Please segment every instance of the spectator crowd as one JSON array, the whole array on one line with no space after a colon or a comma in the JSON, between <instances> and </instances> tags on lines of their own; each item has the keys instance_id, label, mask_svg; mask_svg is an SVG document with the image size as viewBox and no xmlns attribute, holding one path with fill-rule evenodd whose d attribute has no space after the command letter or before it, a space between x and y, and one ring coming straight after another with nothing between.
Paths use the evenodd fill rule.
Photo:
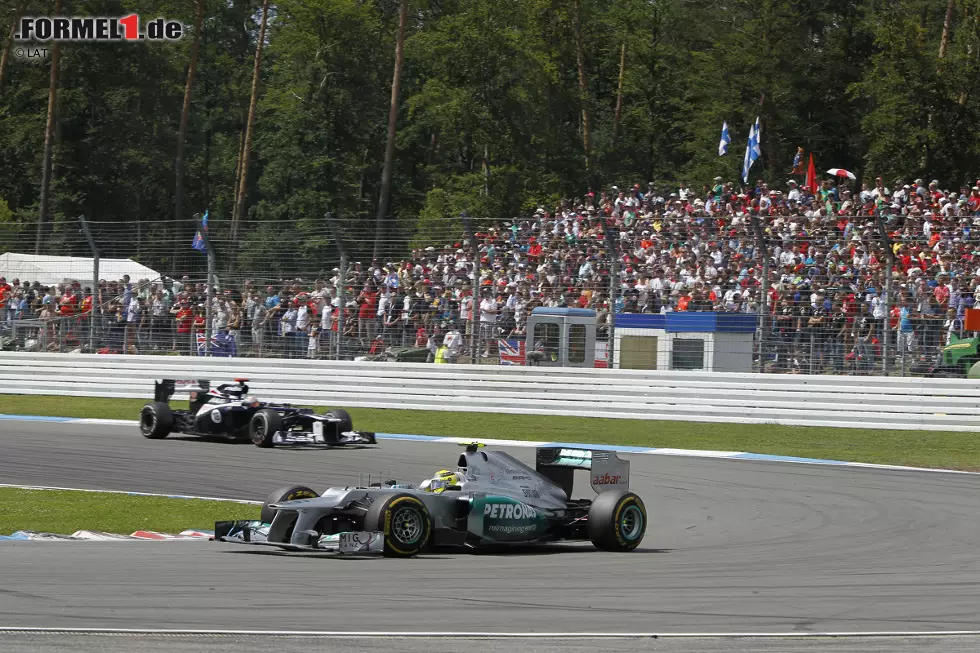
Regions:
<instances>
[{"instance_id":1,"label":"spectator crowd","mask_svg":"<svg viewBox=\"0 0 980 653\"><path fill-rule=\"evenodd\" d=\"M952 335L963 335L964 311L980 300L980 182L943 190L938 181L876 179L858 189L829 178L813 193L792 179L772 187L760 179L751 187L739 187L718 177L712 185L695 190L683 183L664 189L652 183L621 189L615 186L480 229L473 242L461 236L455 242L415 249L406 258L354 262L343 279L339 268L317 279L291 279L270 283L244 279L239 287L221 288L213 299L211 331L226 337L240 355L306 357L331 357L340 336L347 353L374 354L393 346L426 348L451 360L463 355L494 357L497 338L524 338L527 316L537 306L594 308L602 335L612 313L662 313L677 311L761 312L760 335L767 342L765 361L774 370L799 370L805 360L816 371L859 371L875 364L885 335L907 361L933 361ZM196 354L197 336L206 326L207 285L184 277L180 279L101 281L95 291L76 282L49 286L0 278L0 312L8 328L16 320L38 320L38 338L46 348L81 342L94 300L104 309L104 351L173 351ZM341 287L345 297L343 326L339 324ZM890 268L892 298L884 293ZM763 246L757 237L756 219L763 232ZM475 339L478 351L467 350Z\"/></svg>"}]
</instances>

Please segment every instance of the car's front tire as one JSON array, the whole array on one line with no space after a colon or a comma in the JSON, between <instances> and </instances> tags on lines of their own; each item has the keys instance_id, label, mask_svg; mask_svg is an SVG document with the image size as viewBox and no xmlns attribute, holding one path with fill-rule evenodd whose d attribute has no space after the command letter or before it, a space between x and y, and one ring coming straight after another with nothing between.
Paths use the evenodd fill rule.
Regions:
<instances>
[{"instance_id":1,"label":"car's front tire","mask_svg":"<svg viewBox=\"0 0 980 653\"><path fill-rule=\"evenodd\" d=\"M255 413L250 421L249 430L250 440L257 446L261 448L269 448L273 447L273 437L276 432L284 430L282 417L277 411L269 409L264 409Z\"/></svg>"},{"instance_id":2,"label":"car's front tire","mask_svg":"<svg viewBox=\"0 0 980 653\"><path fill-rule=\"evenodd\" d=\"M340 424L338 426L338 433L340 434L354 430L353 429L352 418L346 410L342 409L332 409L326 413L327 416L341 420Z\"/></svg>"},{"instance_id":3,"label":"car's front tire","mask_svg":"<svg viewBox=\"0 0 980 653\"><path fill-rule=\"evenodd\" d=\"M591 505L588 518L588 531L590 540L597 548L607 551L631 551L639 545L644 536L647 523L647 515L645 507L639 496L631 492L621 491L608 491L598 495Z\"/></svg>"},{"instance_id":4,"label":"car's front tire","mask_svg":"<svg viewBox=\"0 0 980 653\"><path fill-rule=\"evenodd\" d=\"M154 402L145 405L142 409L140 415L140 431L143 437L150 439L162 439L167 437L172 429L174 420L172 411L169 405L163 402Z\"/></svg>"},{"instance_id":5,"label":"car's front tire","mask_svg":"<svg viewBox=\"0 0 980 653\"><path fill-rule=\"evenodd\" d=\"M433 526L431 516L424 503L418 497L408 494L396 494L383 502L377 501L369 509L365 517L365 530L381 531L384 535L384 546L383 555L387 557L412 557L423 551L431 538Z\"/></svg>"},{"instance_id":6,"label":"car's front tire","mask_svg":"<svg viewBox=\"0 0 980 653\"><path fill-rule=\"evenodd\" d=\"M277 511L269 505L301 499L318 497L320 495L316 491L306 486L286 486L276 490L269 494L261 509L260 518L263 523L271 523Z\"/></svg>"}]
</instances>

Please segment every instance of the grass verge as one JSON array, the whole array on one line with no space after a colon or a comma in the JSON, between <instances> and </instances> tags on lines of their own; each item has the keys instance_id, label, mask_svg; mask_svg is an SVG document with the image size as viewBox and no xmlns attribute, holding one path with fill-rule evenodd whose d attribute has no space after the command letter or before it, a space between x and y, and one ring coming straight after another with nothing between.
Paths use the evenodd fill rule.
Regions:
<instances>
[{"instance_id":1,"label":"grass verge","mask_svg":"<svg viewBox=\"0 0 980 653\"><path fill-rule=\"evenodd\" d=\"M749 452L874 463L968 470L980 470L980 452L975 433L834 428L644 420L594 419L549 416L351 408L350 412L356 428L369 431L431 435L576 442ZM144 400L12 395L0 395L0 413L15 414L136 420Z\"/></svg>"},{"instance_id":2,"label":"grass verge","mask_svg":"<svg viewBox=\"0 0 980 653\"><path fill-rule=\"evenodd\" d=\"M121 534L128 534L140 530L175 533L188 529L212 530L215 521L227 519L258 519L259 506L194 499L175 499L124 495L111 493L0 488L0 503L4 508L0 513L0 534L7 535L18 530L30 530L61 534L70 534L79 530L93 530Z\"/></svg>"}]
</instances>

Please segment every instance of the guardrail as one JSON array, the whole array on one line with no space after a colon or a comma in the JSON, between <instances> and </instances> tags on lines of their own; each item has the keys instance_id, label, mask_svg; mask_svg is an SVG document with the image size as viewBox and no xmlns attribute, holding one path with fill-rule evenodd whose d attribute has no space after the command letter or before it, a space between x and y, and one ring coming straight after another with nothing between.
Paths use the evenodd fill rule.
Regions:
<instances>
[{"instance_id":1,"label":"guardrail","mask_svg":"<svg viewBox=\"0 0 980 653\"><path fill-rule=\"evenodd\" d=\"M4 413L2 394L23 394L152 399L154 378L229 380L246 376L259 399L309 405L551 415L561 416L742 423L772 423L786 425L970 431L980 429L980 384L967 379L940 379L717 373L502 366L409 364L269 359L244 359L111 355L77 355L0 352L0 413Z\"/></svg>"}]
</instances>

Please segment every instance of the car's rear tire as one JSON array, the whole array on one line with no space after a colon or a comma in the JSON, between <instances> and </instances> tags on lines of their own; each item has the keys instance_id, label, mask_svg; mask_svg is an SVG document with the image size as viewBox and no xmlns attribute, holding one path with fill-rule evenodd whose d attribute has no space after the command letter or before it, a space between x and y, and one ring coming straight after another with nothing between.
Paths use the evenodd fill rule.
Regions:
<instances>
[{"instance_id":1,"label":"car's rear tire","mask_svg":"<svg viewBox=\"0 0 980 653\"><path fill-rule=\"evenodd\" d=\"M172 410L168 404L163 402L154 402L145 405L142 409L140 415L140 431L143 437L150 439L162 439L167 437L172 429L174 421Z\"/></svg>"},{"instance_id":2,"label":"car's rear tire","mask_svg":"<svg viewBox=\"0 0 980 653\"><path fill-rule=\"evenodd\" d=\"M346 410L342 409L332 409L325 414L329 417L337 418L341 420L338 431L340 433L348 432L353 430L352 418Z\"/></svg>"},{"instance_id":3,"label":"car's rear tire","mask_svg":"<svg viewBox=\"0 0 980 653\"><path fill-rule=\"evenodd\" d=\"M320 495L314 490L306 486L286 486L276 490L269 494L261 509L260 518L263 523L271 523L277 511L269 505L289 501L308 498L315 498Z\"/></svg>"},{"instance_id":4,"label":"car's rear tire","mask_svg":"<svg viewBox=\"0 0 980 653\"><path fill-rule=\"evenodd\" d=\"M383 502L375 502L368 511L365 517L365 530L380 531L384 534L384 546L383 555L387 557L412 557L422 552L427 545L432 535L432 521L430 513L421 499L410 494L398 494L390 497Z\"/></svg>"},{"instance_id":5,"label":"car's rear tire","mask_svg":"<svg viewBox=\"0 0 980 653\"><path fill-rule=\"evenodd\" d=\"M588 532L590 540L597 548L607 551L629 551L635 549L641 542L645 533L647 522L647 514L643 503L639 496L631 492L621 491L609 491L602 493L591 503L588 519Z\"/></svg>"},{"instance_id":6,"label":"car's rear tire","mask_svg":"<svg viewBox=\"0 0 980 653\"><path fill-rule=\"evenodd\" d=\"M277 411L270 409L264 409L256 412L250 420L249 431L249 435L252 443L261 448L269 448L273 447L273 437L276 432L284 430L282 417Z\"/></svg>"}]
</instances>

